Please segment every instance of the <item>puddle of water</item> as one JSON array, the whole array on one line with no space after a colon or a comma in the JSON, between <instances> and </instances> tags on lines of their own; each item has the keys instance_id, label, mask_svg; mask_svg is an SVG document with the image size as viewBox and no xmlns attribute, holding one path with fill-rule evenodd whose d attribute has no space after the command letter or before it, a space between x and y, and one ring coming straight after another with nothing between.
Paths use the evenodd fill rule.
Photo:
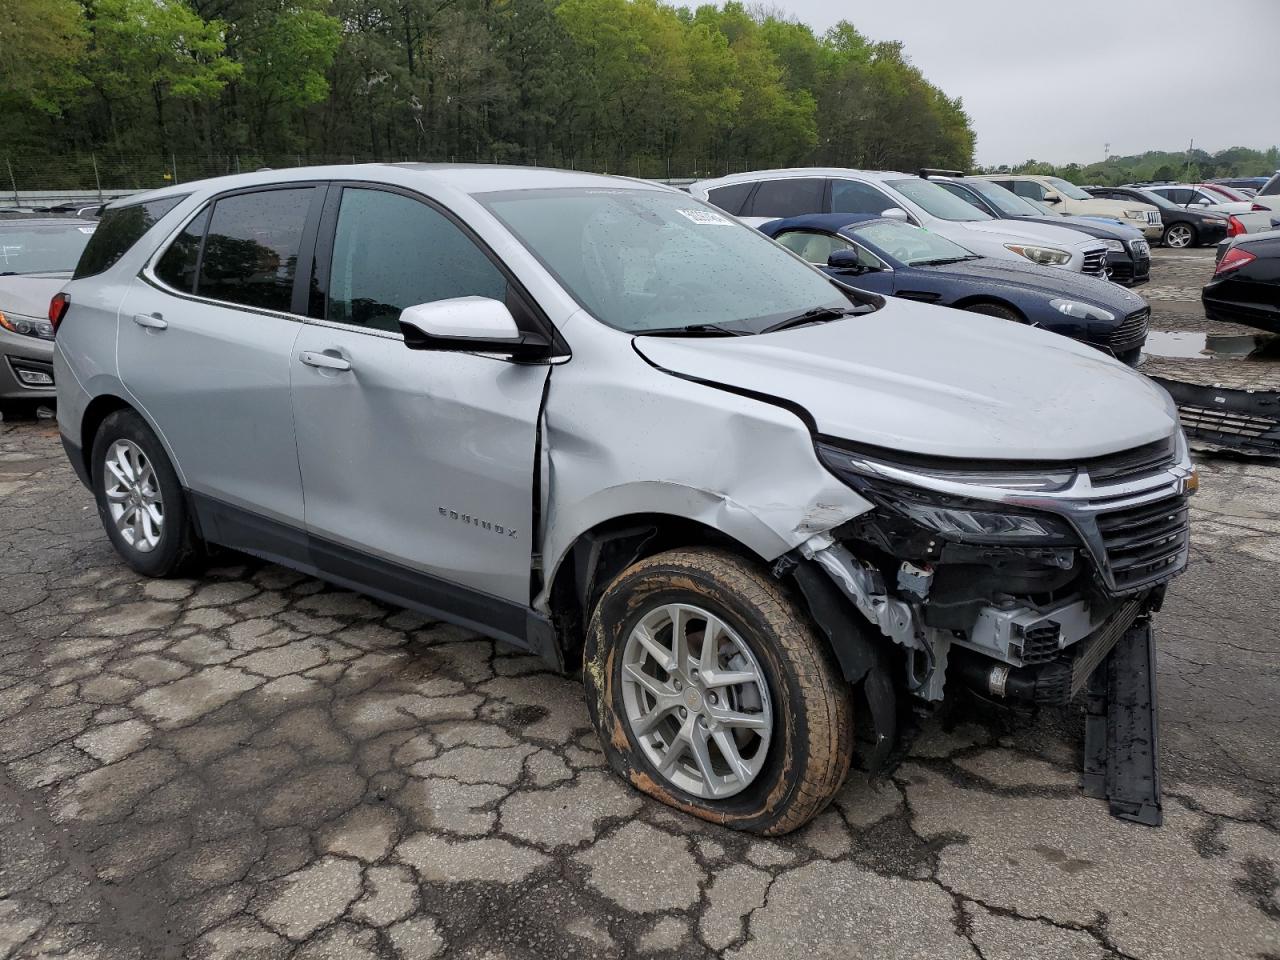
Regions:
<instances>
[{"instance_id":1,"label":"puddle of water","mask_svg":"<svg viewBox=\"0 0 1280 960\"><path fill-rule=\"evenodd\" d=\"M1151 356L1188 359L1280 360L1280 334L1231 335L1184 331L1149 331L1143 352Z\"/></svg>"}]
</instances>

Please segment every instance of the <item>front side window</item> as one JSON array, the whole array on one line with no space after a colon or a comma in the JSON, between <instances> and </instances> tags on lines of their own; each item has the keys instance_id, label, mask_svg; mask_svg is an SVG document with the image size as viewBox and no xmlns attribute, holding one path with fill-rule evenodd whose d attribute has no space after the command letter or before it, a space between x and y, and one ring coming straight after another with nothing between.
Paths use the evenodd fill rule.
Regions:
<instances>
[{"instance_id":1,"label":"front side window","mask_svg":"<svg viewBox=\"0 0 1280 960\"><path fill-rule=\"evenodd\" d=\"M184 196L173 196L106 210L76 264L73 280L100 274L118 262L147 231L182 200Z\"/></svg>"},{"instance_id":2,"label":"front side window","mask_svg":"<svg viewBox=\"0 0 1280 960\"><path fill-rule=\"evenodd\" d=\"M316 188L304 187L239 194L217 200L211 216L200 264L196 291L200 296L256 308L285 312L291 311L293 288L303 231Z\"/></svg>"},{"instance_id":3,"label":"front side window","mask_svg":"<svg viewBox=\"0 0 1280 960\"><path fill-rule=\"evenodd\" d=\"M750 204L750 216L785 218L823 212L823 195L826 181L814 178L785 178L761 183Z\"/></svg>"},{"instance_id":4,"label":"front side window","mask_svg":"<svg viewBox=\"0 0 1280 960\"><path fill-rule=\"evenodd\" d=\"M1016 195L1038 201L1042 201L1049 195L1044 187L1039 183L1035 181L1025 180L1012 181L1013 186L1013 190Z\"/></svg>"},{"instance_id":5,"label":"front side window","mask_svg":"<svg viewBox=\"0 0 1280 960\"><path fill-rule=\"evenodd\" d=\"M94 231L94 225L82 222L17 221L0 223L0 276L36 274L66 274L73 271Z\"/></svg>"},{"instance_id":6,"label":"front side window","mask_svg":"<svg viewBox=\"0 0 1280 960\"><path fill-rule=\"evenodd\" d=\"M397 331L400 312L407 306L472 295L504 301L507 283L502 273L463 231L443 214L420 201L384 191L346 187L342 195L334 242L327 301L324 316L327 320L387 331Z\"/></svg>"},{"instance_id":7,"label":"front side window","mask_svg":"<svg viewBox=\"0 0 1280 960\"><path fill-rule=\"evenodd\" d=\"M496 192L476 197L555 275L562 286L595 318L614 328L634 333L680 330L710 324L748 334L821 305L848 309L852 302L821 273L800 262L762 234L733 221L709 205L670 191L628 188L563 188Z\"/></svg>"},{"instance_id":8,"label":"front side window","mask_svg":"<svg viewBox=\"0 0 1280 960\"><path fill-rule=\"evenodd\" d=\"M888 209L898 204L881 191L867 184L857 181L836 178L832 183L831 213L858 213L879 215Z\"/></svg>"},{"instance_id":9,"label":"front side window","mask_svg":"<svg viewBox=\"0 0 1280 960\"><path fill-rule=\"evenodd\" d=\"M1275 174L1259 191L1259 195L1269 196L1280 194L1280 174Z\"/></svg>"},{"instance_id":10,"label":"front side window","mask_svg":"<svg viewBox=\"0 0 1280 960\"><path fill-rule=\"evenodd\" d=\"M993 218L943 189L933 182L918 178L891 181L887 185L923 209L931 215L947 221L962 222L987 221Z\"/></svg>"},{"instance_id":11,"label":"front side window","mask_svg":"<svg viewBox=\"0 0 1280 960\"><path fill-rule=\"evenodd\" d=\"M831 234L807 231L796 230L785 232L775 237L776 241L808 262L819 265L826 265L831 254L839 250L853 249L854 245L840 237Z\"/></svg>"}]
</instances>

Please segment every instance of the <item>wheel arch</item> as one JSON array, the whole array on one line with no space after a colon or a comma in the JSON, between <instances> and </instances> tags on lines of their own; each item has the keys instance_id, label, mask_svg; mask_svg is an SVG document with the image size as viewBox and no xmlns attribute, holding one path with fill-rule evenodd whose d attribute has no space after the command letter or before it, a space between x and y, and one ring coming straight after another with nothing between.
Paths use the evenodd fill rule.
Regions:
<instances>
[{"instance_id":1,"label":"wheel arch","mask_svg":"<svg viewBox=\"0 0 1280 960\"><path fill-rule=\"evenodd\" d=\"M80 420L79 435L80 448L79 453L86 476L92 477L91 457L94 439L106 418L116 411L127 410L139 416L154 434L164 450L181 484L185 487L186 483L182 469L165 437L148 415L138 406L119 394L105 391L93 397L86 405Z\"/></svg>"},{"instance_id":2,"label":"wheel arch","mask_svg":"<svg viewBox=\"0 0 1280 960\"><path fill-rule=\"evenodd\" d=\"M1000 307L1012 311L1018 315L1023 323L1029 322L1027 315L1017 304L1010 300L987 291L967 295L953 302L950 306L955 309L965 310L978 305L990 305Z\"/></svg>"}]
</instances>

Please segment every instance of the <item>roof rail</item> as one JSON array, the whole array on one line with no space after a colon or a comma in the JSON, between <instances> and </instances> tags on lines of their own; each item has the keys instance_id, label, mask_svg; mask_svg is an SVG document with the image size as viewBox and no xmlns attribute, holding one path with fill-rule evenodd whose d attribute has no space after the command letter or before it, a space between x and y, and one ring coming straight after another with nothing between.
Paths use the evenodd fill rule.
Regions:
<instances>
[{"instance_id":1,"label":"roof rail","mask_svg":"<svg viewBox=\"0 0 1280 960\"><path fill-rule=\"evenodd\" d=\"M918 171L918 176L926 179L932 176L952 177L957 178L965 176L964 171L922 167Z\"/></svg>"}]
</instances>

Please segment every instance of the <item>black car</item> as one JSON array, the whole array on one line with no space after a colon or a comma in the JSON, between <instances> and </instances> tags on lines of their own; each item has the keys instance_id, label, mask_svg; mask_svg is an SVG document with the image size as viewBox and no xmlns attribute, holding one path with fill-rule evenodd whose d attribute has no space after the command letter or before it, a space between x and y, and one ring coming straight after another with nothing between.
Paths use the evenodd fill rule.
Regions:
<instances>
[{"instance_id":1,"label":"black car","mask_svg":"<svg viewBox=\"0 0 1280 960\"><path fill-rule=\"evenodd\" d=\"M1280 229L1238 237L1218 250L1215 274L1201 292L1207 318L1213 320L1240 324L1280 333Z\"/></svg>"},{"instance_id":2,"label":"black car","mask_svg":"<svg viewBox=\"0 0 1280 960\"><path fill-rule=\"evenodd\" d=\"M1230 221L1228 217L1218 213L1206 212L1181 207L1153 192L1133 187L1084 187L1093 196L1105 199L1136 201L1153 205L1159 209L1164 230L1162 240L1165 247L1184 248L1202 245L1213 245L1227 237L1230 229Z\"/></svg>"},{"instance_id":3,"label":"black car","mask_svg":"<svg viewBox=\"0 0 1280 960\"><path fill-rule=\"evenodd\" d=\"M1063 215L1029 198L1023 197L991 181L964 177L955 173L921 169L920 174L996 219L1014 219L1073 229L1100 240L1107 246L1106 270L1108 279L1126 286L1135 286L1148 282L1150 275L1150 247L1141 231L1106 218Z\"/></svg>"},{"instance_id":4,"label":"black car","mask_svg":"<svg viewBox=\"0 0 1280 960\"><path fill-rule=\"evenodd\" d=\"M842 283L862 290L989 315L1036 326L1084 342L1131 365L1136 364L1146 337L1150 309L1143 298L1105 280L1061 270L1047 270L1033 265L982 257L939 235L899 221L866 214L816 214L767 222L758 229Z\"/></svg>"}]
</instances>

